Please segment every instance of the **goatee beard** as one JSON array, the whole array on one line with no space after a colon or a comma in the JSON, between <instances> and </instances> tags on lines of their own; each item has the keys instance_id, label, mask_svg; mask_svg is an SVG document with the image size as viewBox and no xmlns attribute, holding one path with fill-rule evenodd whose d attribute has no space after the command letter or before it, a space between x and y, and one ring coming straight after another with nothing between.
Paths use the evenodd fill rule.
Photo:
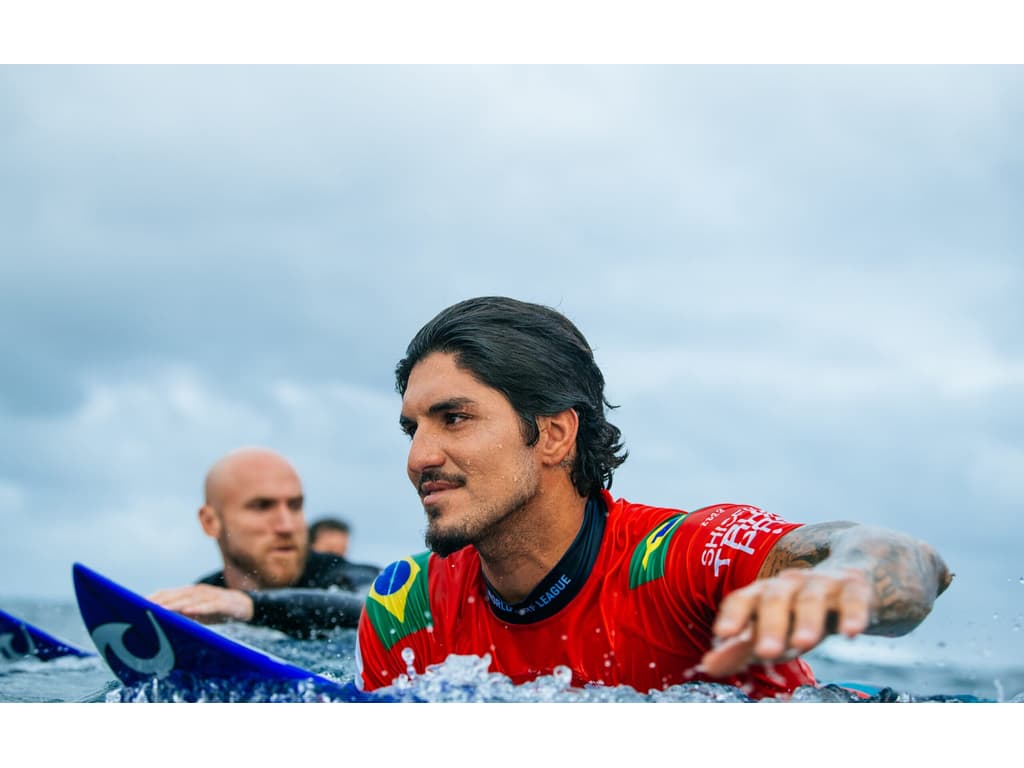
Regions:
<instances>
[{"instance_id":1,"label":"goatee beard","mask_svg":"<svg viewBox=\"0 0 1024 768\"><path fill-rule=\"evenodd\" d=\"M442 559L470 545L480 547L481 543L493 538L502 524L524 509L536 496L539 490L534 483L531 488L513 499L502 508L500 512L486 512L477 518L452 529L444 530L428 524L424 539L427 547ZM430 517L429 508L427 512Z\"/></svg>"},{"instance_id":2,"label":"goatee beard","mask_svg":"<svg viewBox=\"0 0 1024 768\"><path fill-rule=\"evenodd\" d=\"M425 545L441 558L445 558L473 543L463 532L447 532L435 530L428 527L425 536Z\"/></svg>"}]
</instances>

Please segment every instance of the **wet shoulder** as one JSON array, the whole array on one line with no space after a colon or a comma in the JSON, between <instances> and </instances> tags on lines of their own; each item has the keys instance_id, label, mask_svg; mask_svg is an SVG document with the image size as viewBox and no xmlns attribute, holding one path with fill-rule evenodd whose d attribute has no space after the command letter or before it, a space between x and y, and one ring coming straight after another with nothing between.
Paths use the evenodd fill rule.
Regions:
<instances>
[{"instance_id":1,"label":"wet shoulder","mask_svg":"<svg viewBox=\"0 0 1024 768\"><path fill-rule=\"evenodd\" d=\"M632 503L621 498L609 504L608 528L623 565L629 569L629 588L634 589L644 584L659 580L665 575L667 558L673 544L689 515L686 511L675 508L657 507Z\"/></svg>"},{"instance_id":2,"label":"wet shoulder","mask_svg":"<svg viewBox=\"0 0 1024 768\"><path fill-rule=\"evenodd\" d=\"M659 507L635 503L624 499L612 499L606 496L606 506L608 510L607 527L614 537L622 542L635 544L653 537L653 540L659 540L668 532L663 529L668 525L681 523L689 517L690 513L682 509L669 507Z\"/></svg>"}]
</instances>

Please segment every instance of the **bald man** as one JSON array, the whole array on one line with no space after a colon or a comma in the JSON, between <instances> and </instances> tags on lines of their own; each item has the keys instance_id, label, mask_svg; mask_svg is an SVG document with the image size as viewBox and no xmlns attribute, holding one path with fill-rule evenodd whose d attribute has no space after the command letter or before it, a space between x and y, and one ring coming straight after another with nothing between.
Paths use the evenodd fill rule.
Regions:
<instances>
[{"instance_id":1,"label":"bald man","mask_svg":"<svg viewBox=\"0 0 1024 768\"><path fill-rule=\"evenodd\" d=\"M337 627L356 628L365 593L380 570L374 566L352 563L337 556L309 551L302 484L297 472L285 458L266 448L245 448L234 451L216 462L205 477L205 501L198 514L203 531L217 542L223 560L223 570L204 577L197 584L156 592L150 600L203 623L240 621L280 630L303 639Z\"/></svg>"}]
</instances>

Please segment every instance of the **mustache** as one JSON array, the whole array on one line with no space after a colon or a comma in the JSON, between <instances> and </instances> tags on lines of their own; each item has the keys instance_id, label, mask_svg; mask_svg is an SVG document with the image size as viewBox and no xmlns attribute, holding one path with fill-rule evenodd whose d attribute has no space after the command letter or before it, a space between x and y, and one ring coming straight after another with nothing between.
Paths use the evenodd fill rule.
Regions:
<instances>
[{"instance_id":1,"label":"mustache","mask_svg":"<svg viewBox=\"0 0 1024 768\"><path fill-rule=\"evenodd\" d=\"M449 474L434 470L427 470L421 474L419 479L416 485L418 493L421 497L425 495L423 488L424 484L431 482L440 482L450 484L457 487L465 486L466 479L463 475Z\"/></svg>"}]
</instances>

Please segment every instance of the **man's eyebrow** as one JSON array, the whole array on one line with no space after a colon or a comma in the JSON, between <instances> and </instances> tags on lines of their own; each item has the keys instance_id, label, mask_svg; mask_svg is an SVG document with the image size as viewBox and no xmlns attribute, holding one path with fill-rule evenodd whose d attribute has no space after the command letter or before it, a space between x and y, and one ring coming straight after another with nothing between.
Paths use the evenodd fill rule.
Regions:
<instances>
[{"instance_id":1,"label":"man's eyebrow","mask_svg":"<svg viewBox=\"0 0 1024 768\"><path fill-rule=\"evenodd\" d=\"M435 403L428 408L428 415L434 415L439 413L475 405L475 401L467 397L456 397Z\"/></svg>"},{"instance_id":2,"label":"man's eyebrow","mask_svg":"<svg viewBox=\"0 0 1024 768\"><path fill-rule=\"evenodd\" d=\"M255 496L248 499L244 502L244 506L272 506L277 503L279 497L267 496ZM297 504L304 504L304 495L299 495L285 498L285 503L290 505Z\"/></svg>"},{"instance_id":3,"label":"man's eyebrow","mask_svg":"<svg viewBox=\"0 0 1024 768\"><path fill-rule=\"evenodd\" d=\"M430 416L475 405L476 401L468 397L453 397L433 404L428 408L427 413ZM399 426L405 430L416 426L416 420L405 415L400 415L399 420Z\"/></svg>"}]
</instances>

